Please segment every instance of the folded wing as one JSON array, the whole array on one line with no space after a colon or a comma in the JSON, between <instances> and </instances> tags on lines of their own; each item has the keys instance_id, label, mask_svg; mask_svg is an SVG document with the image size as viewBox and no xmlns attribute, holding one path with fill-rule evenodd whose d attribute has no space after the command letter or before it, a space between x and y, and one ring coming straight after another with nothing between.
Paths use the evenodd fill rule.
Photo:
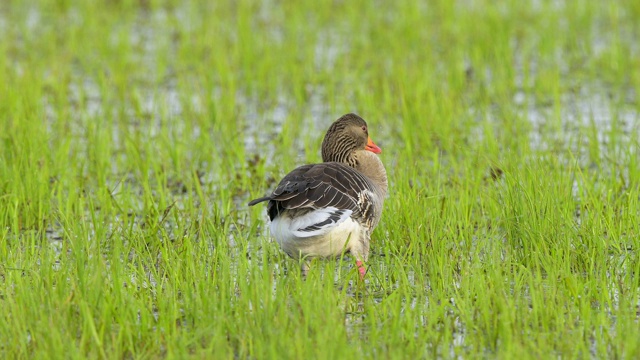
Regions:
<instances>
[{"instance_id":1,"label":"folded wing","mask_svg":"<svg viewBox=\"0 0 640 360\"><path fill-rule=\"evenodd\" d=\"M271 195L251 201L250 206L268 200L268 214L272 221L287 209L292 217L293 230L296 236L303 237L313 236L325 233L350 217L364 225L368 225L369 219L374 218L372 201L374 187L370 180L353 168L336 162L306 165L297 168L285 176Z\"/></svg>"}]
</instances>

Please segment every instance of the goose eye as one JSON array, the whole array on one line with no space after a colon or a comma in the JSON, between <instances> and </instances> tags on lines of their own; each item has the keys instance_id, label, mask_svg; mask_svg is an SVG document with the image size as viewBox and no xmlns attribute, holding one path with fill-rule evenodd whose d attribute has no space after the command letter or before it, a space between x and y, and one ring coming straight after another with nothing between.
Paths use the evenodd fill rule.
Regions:
<instances>
[{"instance_id":1,"label":"goose eye","mask_svg":"<svg viewBox=\"0 0 640 360\"><path fill-rule=\"evenodd\" d=\"M366 126L362 126L362 130L365 132L367 132L367 130Z\"/></svg>"}]
</instances>

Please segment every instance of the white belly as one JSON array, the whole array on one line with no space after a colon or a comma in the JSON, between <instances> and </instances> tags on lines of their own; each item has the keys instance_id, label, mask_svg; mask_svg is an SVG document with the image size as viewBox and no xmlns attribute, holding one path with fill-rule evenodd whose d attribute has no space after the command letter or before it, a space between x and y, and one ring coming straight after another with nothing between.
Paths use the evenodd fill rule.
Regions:
<instances>
[{"instance_id":1,"label":"white belly","mask_svg":"<svg viewBox=\"0 0 640 360\"><path fill-rule=\"evenodd\" d=\"M295 231L291 229L292 224L292 220L285 216L279 216L271 222L271 234L281 246L287 254L296 259L307 257L333 257L341 255L342 253L350 251L352 247L361 247L357 244L360 240L362 228L359 224L350 217L335 226L324 234L310 237L301 237L294 235Z\"/></svg>"}]
</instances>

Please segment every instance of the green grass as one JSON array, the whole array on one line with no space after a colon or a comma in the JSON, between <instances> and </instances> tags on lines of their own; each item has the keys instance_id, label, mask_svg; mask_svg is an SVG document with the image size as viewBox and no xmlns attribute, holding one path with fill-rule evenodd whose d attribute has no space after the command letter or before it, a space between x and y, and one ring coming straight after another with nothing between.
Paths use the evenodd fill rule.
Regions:
<instances>
[{"instance_id":1,"label":"green grass","mask_svg":"<svg viewBox=\"0 0 640 360\"><path fill-rule=\"evenodd\" d=\"M0 3L0 358L515 358L638 358L640 354L639 294L640 135L640 1L431 1L427 2L307 1L282 3L136 0L62 0L14 1ZM300 164L320 161L319 147L327 126L340 115L354 110L369 122L372 137L383 149L382 157L390 177L390 193L381 222L374 234L366 283L359 283L352 259L314 262L308 280L301 280L298 263L286 257L269 237L265 207L247 208L247 200L266 194L284 174Z\"/></svg>"}]
</instances>

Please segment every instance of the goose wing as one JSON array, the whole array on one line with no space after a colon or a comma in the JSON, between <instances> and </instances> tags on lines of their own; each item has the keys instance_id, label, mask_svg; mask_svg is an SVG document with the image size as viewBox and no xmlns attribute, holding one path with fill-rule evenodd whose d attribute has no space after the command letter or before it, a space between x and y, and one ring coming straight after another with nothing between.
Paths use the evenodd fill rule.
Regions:
<instances>
[{"instance_id":1,"label":"goose wing","mask_svg":"<svg viewBox=\"0 0 640 360\"><path fill-rule=\"evenodd\" d=\"M325 232L350 217L362 225L370 226L372 219L376 216L373 205L375 194L372 182L355 169L337 162L329 162L317 164L305 165L297 168L285 176L271 195L251 201L250 206L268 200L268 214L272 221L284 211L289 209L289 213L296 223L297 231L313 236Z\"/></svg>"}]
</instances>

